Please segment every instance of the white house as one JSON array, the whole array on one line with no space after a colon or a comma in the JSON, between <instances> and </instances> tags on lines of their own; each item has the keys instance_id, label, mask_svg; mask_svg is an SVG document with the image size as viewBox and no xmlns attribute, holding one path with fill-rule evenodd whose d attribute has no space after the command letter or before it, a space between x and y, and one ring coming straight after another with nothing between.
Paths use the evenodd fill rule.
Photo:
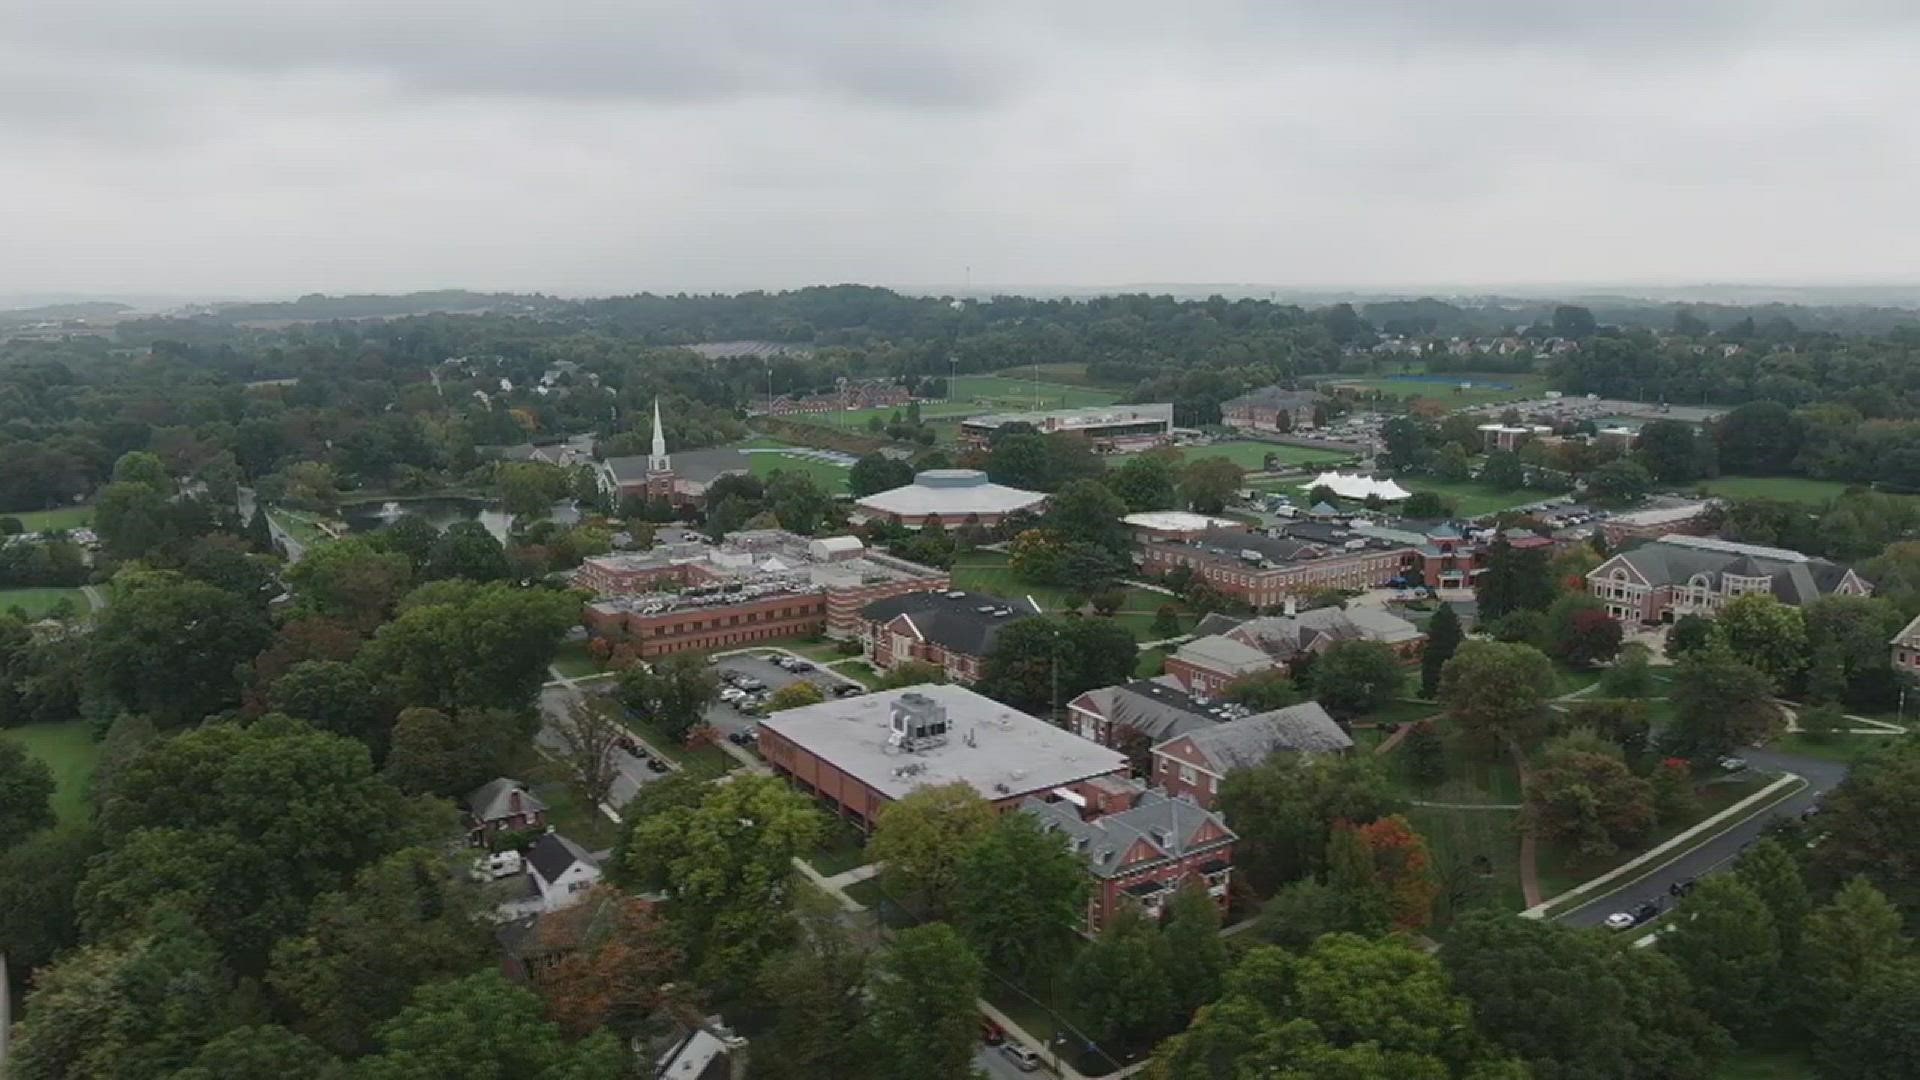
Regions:
<instances>
[{"instance_id":1,"label":"white house","mask_svg":"<svg viewBox=\"0 0 1920 1080\"><path fill-rule=\"evenodd\" d=\"M551 831L543 835L525 851L526 875L522 887L516 886L513 895L498 904L497 916L501 921L560 911L580 903L603 878L597 862L591 854L573 841Z\"/></svg>"}]
</instances>

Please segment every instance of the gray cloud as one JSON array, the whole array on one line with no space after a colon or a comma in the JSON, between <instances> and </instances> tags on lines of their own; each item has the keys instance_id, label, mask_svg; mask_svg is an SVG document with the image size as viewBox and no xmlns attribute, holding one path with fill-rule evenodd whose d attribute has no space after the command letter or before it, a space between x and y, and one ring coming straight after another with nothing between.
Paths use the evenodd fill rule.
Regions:
<instances>
[{"instance_id":1,"label":"gray cloud","mask_svg":"<svg viewBox=\"0 0 1920 1080\"><path fill-rule=\"evenodd\" d=\"M767 286L850 279L902 285L1018 284L1208 281L1333 284L1920 278L1912 188L1920 162L1914 5L1734 2L1578 4L1524 0L1359 3L814 3L772 0L663 4L467 0L463 3L78 0L0 6L0 291L284 292L464 285L580 292Z\"/></svg>"}]
</instances>

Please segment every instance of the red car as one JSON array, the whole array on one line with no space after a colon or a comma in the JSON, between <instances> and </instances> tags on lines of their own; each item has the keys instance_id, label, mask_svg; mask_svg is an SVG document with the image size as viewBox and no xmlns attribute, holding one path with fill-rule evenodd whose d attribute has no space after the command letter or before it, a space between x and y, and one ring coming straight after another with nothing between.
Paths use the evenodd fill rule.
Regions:
<instances>
[{"instance_id":1,"label":"red car","mask_svg":"<svg viewBox=\"0 0 1920 1080\"><path fill-rule=\"evenodd\" d=\"M1001 1045L1005 1039L1005 1031L996 1021L982 1014L979 1018L981 1038L985 1044L992 1046Z\"/></svg>"}]
</instances>

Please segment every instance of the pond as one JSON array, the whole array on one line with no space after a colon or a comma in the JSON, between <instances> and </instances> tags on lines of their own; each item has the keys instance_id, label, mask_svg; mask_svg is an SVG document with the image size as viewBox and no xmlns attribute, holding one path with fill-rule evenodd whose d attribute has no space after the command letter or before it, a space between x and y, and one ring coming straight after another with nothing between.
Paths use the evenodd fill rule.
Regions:
<instances>
[{"instance_id":1,"label":"pond","mask_svg":"<svg viewBox=\"0 0 1920 1080\"><path fill-rule=\"evenodd\" d=\"M424 497L411 499L359 503L342 507L340 513L350 533L360 534L376 532L407 516L420 516L441 530L457 522L478 520L497 539L505 543L510 519L495 501L469 498ZM554 504L546 518L566 525L579 521L579 510L570 500Z\"/></svg>"}]
</instances>

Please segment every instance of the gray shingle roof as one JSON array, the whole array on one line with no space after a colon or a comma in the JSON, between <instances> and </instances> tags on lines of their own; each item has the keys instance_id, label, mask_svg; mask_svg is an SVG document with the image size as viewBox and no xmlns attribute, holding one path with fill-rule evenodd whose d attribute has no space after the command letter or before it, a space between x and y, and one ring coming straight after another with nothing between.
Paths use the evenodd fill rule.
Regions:
<instances>
[{"instance_id":1,"label":"gray shingle roof","mask_svg":"<svg viewBox=\"0 0 1920 1080\"><path fill-rule=\"evenodd\" d=\"M1235 838L1221 818L1184 798L1175 798L1154 790L1146 790L1132 808L1084 822L1072 806L1030 798L1022 802L1020 810L1037 818L1045 828L1062 833L1093 875L1108 878L1140 872L1151 865L1136 863L1123 868L1118 865L1121 856L1135 843L1142 840L1159 853L1161 861L1180 858L1196 851L1226 843ZM1196 833L1210 820L1223 831L1222 837L1196 845L1191 843Z\"/></svg>"},{"instance_id":2,"label":"gray shingle roof","mask_svg":"<svg viewBox=\"0 0 1920 1080\"><path fill-rule=\"evenodd\" d=\"M577 862L594 863L591 854L574 842L556 833L548 832L539 837L527 850L526 856L533 868L544 880L551 882L556 880Z\"/></svg>"},{"instance_id":3,"label":"gray shingle roof","mask_svg":"<svg viewBox=\"0 0 1920 1080\"><path fill-rule=\"evenodd\" d=\"M504 777L492 780L471 792L466 798L466 805L473 817L480 821L492 821L510 816L517 812L531 813L547 810L546 804L531 793L529 789L518 781ZM511 808L510 795L516 791L522 796L522 807L519 812Z\"/></svg>"},{"instance_id":4,"label":"gray shingle roof","mask_svg":"<svg viewBox=\"0 0 1920 1080\"><path fill-rule=\"evenodd\" d=\"M1711 587L1720 588L1724 576L1771 577L1771 591L1781 602L1799 606L1832 592L1849 571L1843 565L1791 551L1690 536L1668 535L1622 552L1617 556L1655 587L1686 584L1697 575L1705 574Z\"/></svg>"},{"instance_id":5,"label":"gray shingle roof","mask_svg":"<svg viewBox=\"0 0 1920 1080\"><path fill-rule=\"evenodd\" d=\"M1278 752L1313 753L1338 753L1352 748L1352 741L1317 701L1306 703L1219 724L1188 734L1191 743L1211 764L1213 771L1222 775L1234 769L1252 767Z\"/></svg>"},{"instance_id":6,"label":"gray shingle roof","mask_svg":"<svg viewBox=\"0 0 1920 1080\"><path fill-rule=\"evenodd\" d=\"M986 656L1001 627L1038 613L1035 607L1025 598L1015 600L971 592L953 597L941 590L906 594L877 601L861 609L862 619L883 624L905 614L923 638L947 650L971 656ZM1001 615L979 611L984 606L996 611L1011 609L1009 614Z\"/></svg>"}]
</instances>

